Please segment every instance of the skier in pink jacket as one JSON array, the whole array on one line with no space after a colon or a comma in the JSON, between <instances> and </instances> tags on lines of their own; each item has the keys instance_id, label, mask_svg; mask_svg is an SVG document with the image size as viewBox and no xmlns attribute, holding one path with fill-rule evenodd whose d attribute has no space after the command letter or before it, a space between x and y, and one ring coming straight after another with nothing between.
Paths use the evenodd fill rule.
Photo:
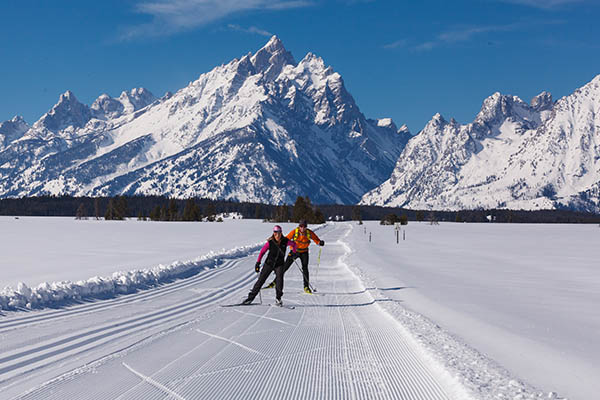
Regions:
<instances>
[{"instance_id":1,"label":"skier in pink jacket","mask_svg":"<svg viewBox=\"0 0 600 400\"><path fill-rule=\"evenodd\" d=\"M282 304L281 298L283 294L284 278L284 262L287 246L291 246L291 250L294 254L298 248L294 241L283 236L281 226L275 225L273 229L273 235L267 241L259 253L258 259L255 265L255 271L260 274L258 279L254 286L242 304L247 305L251 304L254 299L258 294L262 286L272 271L274 271L276 276L276 305L281 306ZM261 271L261 259L268 250L268 254Z\"/></svg>"}]
</instances>

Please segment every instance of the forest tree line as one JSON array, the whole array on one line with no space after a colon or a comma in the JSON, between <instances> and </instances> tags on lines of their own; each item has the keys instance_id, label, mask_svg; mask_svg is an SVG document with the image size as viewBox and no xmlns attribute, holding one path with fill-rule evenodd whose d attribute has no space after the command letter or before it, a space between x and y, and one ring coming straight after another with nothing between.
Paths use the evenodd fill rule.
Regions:
<instances>
[{"instance_id":1,"label":"forest tree line","mask_svg":"<svg viewBox=\"0 0 600 400\"><path fill-rule=\"evenodd\" d=\"M288 221L296 222L304 218L310 223L318 223L327 220L377 220L477 222L524 223L600 223L600 215L566 210L548 210L532 211L491 209L487 210L440 211L422 210L411 210L402 208L356 205L313 205L308 196L297 198L294 204L277 206L268 204L207 199L203 198L177 199L160 196L73 197L68 196L41 196L17 198L0 199L0 215L17 216L68 216L84 218L92 218L121 219L128 218L149 219L161 221L191 221L210 220L220 213L239 213L243 218L258 219L281 222Z\"/></svg>"}]
</instances>

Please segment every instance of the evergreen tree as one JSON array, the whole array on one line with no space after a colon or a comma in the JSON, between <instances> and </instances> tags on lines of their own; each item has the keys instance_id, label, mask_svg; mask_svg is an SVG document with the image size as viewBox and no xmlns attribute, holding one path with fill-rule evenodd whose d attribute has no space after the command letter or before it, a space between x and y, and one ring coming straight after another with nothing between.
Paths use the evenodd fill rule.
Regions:
<instances>
[{"instance_id":1,"label":"evergreen tree","mask_svg":"<svg viewBox=\"0 0 600 400\"><path fill-rule=\"evenodd\" d=\"M178 216L178 208L176 200L172 198L169 202L168 211L168 220L171 221L176 221L179 219Z\"/></svg>"},{"instance_id":2,"label":"evergreen tree","mask_svg":"<svg viewBox=\"0 0 600 400\"><path fill-rule=\"evenodd\" d=\"M87 219L87 211L85 206L83 202L81 202L76 212L76 219L78 220Z\"/></svg>"},{"instance_id":3,"label":"evergreen tree","mask_svg":"<svg viewBox=\"0 0 600 400\"><path fill-rule=\"evenodd\" d=\"M202 213L200 208L194 201L193 205L192 216L192 220L195 221L202 221Z\"/></svg>"},{"instance_id":4,"label":"evergreen tree","mask_svg":"<svg viewBox=\"0 0 600 400\"><path fill-rule=\"evenodd\" d=\"M277 207L274 220L276 221L274 222L288 222L289 220L289 209L287 205L283 205Z\"/></svg>"},{"instance_id":5,"label":"evergreen tree","mask_svg":"<svg viewBox=\"0 0 600 400\"><path fill-rule=\"evenodd\" d=\"M402 214L399 219L400 224L403 225L408 225L408 216L406 214Z\"/></svg>"},{"instance_id":6,"label":"evergreen tree","mask_svg":"<svg viewBox=\"0 0 600 400\"><path fill-rule=\"evenodd\" d=\"M99 220L100 218L100 207L99 200L100 199L96 198L94 200L94 215L96 220Z\"/></svg>"},{"instance_id":7,"label":"evergreen tree","mask_svg":"<svg viewBox=\"0 0 600 400\"><path fill-rule=\"evenodd\" d=\"M255 219L260 219L262 214L262 212L260 204L257 204L255 209L254 216Z\"/></svg>"},{"instance_id":8,"label":"evergreen tree","mask_svg":"<svg viewBox=\"0 0 600 400\"><path fill-rule=\"evenodd\" d=\"M424 221L424 213L421 211L416 211L416 213L415 217L416 221L420 222Z\"/></svg>"},{"instance_id":9,"label":"evergreen tree","mask_svg":"<svg viewBox=\"0 0 600 400\"><path fill-rule=\"evenodd\" d=\"M156 205L150 214L150 219L153 221L159 221L161 218L161 207L158 205Z\"/></svg>"},{"instance_id":10,"label":"evergreen tree","mask_svg":"<svg viewBox=\"0 0 600 400\"><path fill-rule=\"evenodd\" d=\"M391 213L386 215L380 220L380 224L383 225L393 225L398 222L400 222L400 218L395 214Z\"/></svg>"},{"instance_id":11,"label":"evergreen tree","mask_svg":"<svg viewBox=\"0 0 600 400\"><path fill-rule=\"evenodd\" d=\"M430 214L429 219L430 225L439 225L439 223L436 216L434 212L432 211Z\"/></svg>"},{"instance_id":12,"label":"evergreen tree","mask_svg":"<svg viewBox=\"0 0 600 400\"><path fill-rule=\"evenodd\" d=\"M292 213L292 221L295 222L299 222L300 220L305 218L306 210L307 208L303 197L299 196L298 196L294 205L294 207Z\"/></svg>"},{"instance_id":13,"label":"evergreen tree","mask_svg":"<svg viewBox=\"0 0 600 400\"><path fill-rule=\"evenodd\" d=\"M162 208L161 206L160 219L162 221L169 221L169 214L168 209L166 204L163 204Z\"/></svg>"},{"instance_id":14,"label":"evergreen tree","mask_svg":"<svg viewBox=\"0 0 600 400\"><path fill-rule=\"evenodd\" d=\"M205 209L206 217L207 215L207 220L210 222L214 222L216 217L216 210L215 205L212 201L210 202L209 202Z\"/></svg>"},{"instance_id":15,"label":"evergreen tree","mask_svg":"<svg viewBox=\"0 0 600 400\"><path fill-rule=\"evenodd\" d=\"M125 219L128 213L128 207L126 198L123 196L117 196L115 202L115 218L113 219L121 220Z\"/></svg>"},{"instance_id":16,"label":"evergreen tree","mask_svg":"<svg viewBox=\"0 0 600 400\"><path fill-rule=\"evenodd\" d=\"M325 217L322 212L318 209L317 209L314 215L314 218L313 223L318 224L326 223L325 222Z\"/></svg>"},{"instance_id":17,"label":"evergreen tree","mask_svg":"<svg viewBox=\"0 0 600 400\"><path fill-rule=\"evenodd\" d=\"M309 223L316 223L315 220L315 213L313 209L313 207L310 200L308 196L305 196L305 199L304 199L306 207L306 213L304 217Z\"/></svg>"},{"instance_id":18,"label":"evergreen tree","mask_svg":"<svg viewBox=\"0 0 600 400\"><path fill-rule=\"evenodd\" d=\"M183 221L192 221L193 219L193 214L194 202L192 199L188 199L185 203L182 217Z\"/></svg>"},{"instance_id":19,"label":"evergreen tree","mask_svg":"<svg viewBox=\"0 0 600 400\"><path fill-rule=\"evenodd\" d=\"M360 207L357 205L353 207L352 214L352 220L362 222Z\"/></svg>"},{"instance_id":20,"label":"evergreen tree","mask_svg":"<svg viewBox=\"0 0 600 400\"><path fill-rule=\"evenodd\" d=\"M112 220L116 219L116 214L114 202L112 198L110 198L108 203L106 213L105 211L104 219L107 220Z\"/></svg>"},{"instance_id":21,"label":"evergreen tree","mask_svg":"<svg viewBox=\"0 0 600 400\"><path fill-rule=\"evenodd\" d=\"M184 205L183 218L184 221L200 221L201 219L201 213L199 208L195 201L192 199L188 199Z\"/></svg>"},{"instance_id":22,"label":"evergreen tree","mask_svg":"<svg viewBox=\"0 0 600 400\"><path fill-rule=\"evenodd\" d=\"M292 222L298 222L303 219L307 220L310 223L314 221L315 219L314 213L308 196L304 197L298 196L296 201L294 205L294 208L292 212Z\"/></svg>"}]
</instances>

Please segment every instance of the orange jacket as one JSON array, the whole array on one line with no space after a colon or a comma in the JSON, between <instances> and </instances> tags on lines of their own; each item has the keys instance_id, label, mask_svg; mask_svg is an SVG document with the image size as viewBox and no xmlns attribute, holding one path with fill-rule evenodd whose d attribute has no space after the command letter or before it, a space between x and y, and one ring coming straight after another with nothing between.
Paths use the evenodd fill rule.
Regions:
<instances>
[{"instance_id":1,"label":"orange jacket","mask_svg":"<svg viewBox=\"0 0 600 400\"><path fill-rule=\"evenodd\" d=\"M310 240L313 240L317 245L320 241L319 237L311 230L307 228L304 235L301 233L299 227L298 227L293 230L285 237L296 242L298 252L304 252L308 251L308 248L310 244Z\"/></svg>"}]
</instances>

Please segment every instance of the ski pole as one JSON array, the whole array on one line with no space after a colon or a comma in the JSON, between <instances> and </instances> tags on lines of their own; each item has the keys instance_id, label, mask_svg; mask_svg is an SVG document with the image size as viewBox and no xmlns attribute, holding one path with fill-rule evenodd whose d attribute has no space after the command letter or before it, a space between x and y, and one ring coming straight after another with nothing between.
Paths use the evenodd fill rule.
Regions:
<instances>
[{"instance_id":1,"label":"ski pole","mask_svg":"<svg viewBox=\"0 0 600 400\"><path fill-rule=\"evenodd\" d=\"M310 280L308 278L302 269L296 262L296 258L293 258L293 261L296 266L297 266L304 278L308 281ZM316 292L316 291L309 281L309 287L311 290ZM281 250L277 247L280 254L282 254ZM288 257L293 257L292 255L288 255ZM286 255L284 254L283 254L284 256Z\"/></svg>"},{"instance_id":2,"label":"ski pole","mask_svg":"<svg viewBox=\"0 0 600 400\"><path fill-rule=\"evenodd\" d=\"M318 255L317 270L315 276L315 286L318 279L318 275L320 263L320 259L321 255L322 247L321 248L320 246ZM316 291L316 286L314 289L315 293Z\"/></svg>"},{"instance_id":3,"label":"ski pole","mask_svg":"<svg viewBox=\"0 0 600 400\"><path fill-rule=\"evenodd\" d=\"M259 297L260 303L262 306L262 295L260 289L259 291ZM258 275L257 280L260 278L260 272L257 272ZM263 266L265 265L261 266L261 268L265 267Z\"/></svg>"},{"instance_id":4,"label":"ski pole","mask_svg":"<svg viewBox=\"0 0 600 400\"><path fill-rule=\"evenodd\" d=\"M304 278L308 281L308 279L306 275L300 266L296 263L296 259L294 257L293 261L296 266L297 266ZM316 289L308 282L309 288L312 290L310 291L316 292Z\"/></svg>"}]
</instances>

